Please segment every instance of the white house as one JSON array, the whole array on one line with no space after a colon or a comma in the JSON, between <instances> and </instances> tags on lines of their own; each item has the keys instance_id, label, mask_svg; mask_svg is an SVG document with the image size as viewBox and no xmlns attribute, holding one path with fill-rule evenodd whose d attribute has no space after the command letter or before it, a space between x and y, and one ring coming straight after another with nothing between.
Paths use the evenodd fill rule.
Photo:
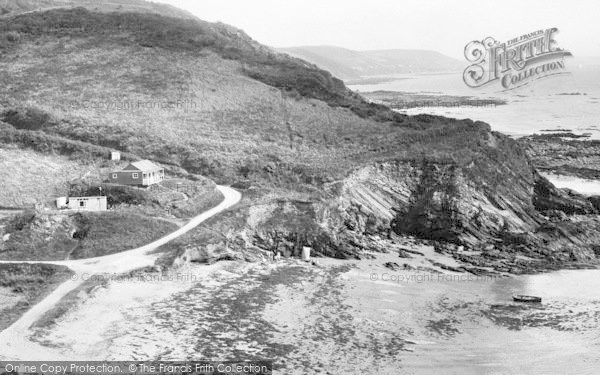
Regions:
<instances>
[{"instance_id":1,"label":"white house","mask_svg":"<svg viewBox=\"0 0 600 375\"><path fill-rule=\"evenodd\" d=\"M56 203L59 209L81 210L92 211L107 211L107 200L106 196L91 196L89 197L63 197L57 198Z\"/></svg>"}]
</instances>

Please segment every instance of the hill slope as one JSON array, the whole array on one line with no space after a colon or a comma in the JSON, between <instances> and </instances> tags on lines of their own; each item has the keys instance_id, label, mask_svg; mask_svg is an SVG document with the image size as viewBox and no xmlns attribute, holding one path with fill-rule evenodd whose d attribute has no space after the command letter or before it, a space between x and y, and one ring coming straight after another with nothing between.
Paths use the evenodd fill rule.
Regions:
<instances>
[{"instance_id":1,"label":"hill slope","mask_svg":"<svg viewBox=\"0 0 600 375\"><path fill-rule=\"evenodd\" d=\"M0 141L41 152L96 158L107 147L170 165L176 171L185 170L238 186L252 186L239 210L229 218L221 233L234 233L228 247L298 250L303 244L313 246L319 255L354 256L366 247L364 234L394 231L475 247L516 233L536 231L541 225L553 226L534 207L535 187L542 182L518 143L494 132L484 123L431 116L406 117L379 105L370 104L346 88L339 79L307 62L272 51L233 27L190 19L176 19L153 14L92 12L82 7L29 13L0 19ZM590 255L586 243L594 237L564 245L545 232L535 244L552 243L549 254L561 254L559 258L570 259L574 246L580 260ZM561 206L574 208L570 213L588 213L597 210L588 202L561 196ZM550 189L542 189L550 201L560 194ZM532 246L520 250L531 256Z\"/></svg>"},{"instance_id":2,"label":"hill slope","mask_svg":"<svg viewBox=\"0 0 600 375\"><path fill-rule=\"evenodd\" d=\"M384 50L356 51L334 46L304 46L300 47L281 48L280 51L313 63L320 67L331 72L336 76L345 79L352 79L366 76L417 73L426 73L460 71L465 68L463 63L434 51L420 50L406 50L402 49Z\"/></svg>"},{"instance_id":3,"label":"hill slope","mask_svg":"<svg viewBox=\"0 0 600 375\"><path fill-rule=\"evenodd\" d=\"M0 0L0 16L11 16L28 12L48 10L58 8L64 8L83 7L94 11L103 12L110 12L117 11L121 12L128 11L132 12L160 14L165 16L181 18L195 18L191 13L169 5L143 0Z\"/></svg>"}]
</instances>

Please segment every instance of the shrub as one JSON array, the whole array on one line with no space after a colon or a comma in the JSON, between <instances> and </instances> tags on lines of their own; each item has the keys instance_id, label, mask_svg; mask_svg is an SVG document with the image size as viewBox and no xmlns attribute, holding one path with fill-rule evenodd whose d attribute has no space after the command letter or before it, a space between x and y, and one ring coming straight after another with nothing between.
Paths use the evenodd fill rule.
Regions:
<instances>
[{"instance_id":1,"label":"shrub","mask_svg":"<svg viewBox=\"0 0 600 375\"><path fill-rule=\"evenodd\" d=\"M47 127L55 125L50 115L39 109L30 107L26 108L6 111L2 115L2 120L18 129L33 130L41 130Z\"/></svg>"},{"instance_id":2,"label":"shrub","mask_svg":"<svg viewBox=\"0 0 600 375\"><path fill-rule=\"evenodd\" d=\"M200 154L193 153L189 153L185 158L182 163L182 167L186 169L189 172L202 175L216 177L222 176L222 167L219 161Z\"/></svg>"},{"instance_id":3,"label":"shrub","mask_svg":"<svg viewBox=\"0 0 600 375\"><path fill-rule=\"evenodd\" d=\"M96 196L103 195L107 197L107 204L111 206L119 204L127 204L138 205L145 204L151 201L150 195L146 190L129 186L113 184L87 185L81 183L71 184L69 191L69 196Z\"/></svg>"},{"instance_id":4,"label":"shrub","mask_svg":"<svg viewBox=\"0 0 600 375\"><path fill-rule=\"evenodd\" d=\"M8 224L9 232L18 231L22 230L29 225L35 220L36 216L35 212L32 210L27 210L22 213L16 215L12 219Z\"/></svg>"}]
</instances>

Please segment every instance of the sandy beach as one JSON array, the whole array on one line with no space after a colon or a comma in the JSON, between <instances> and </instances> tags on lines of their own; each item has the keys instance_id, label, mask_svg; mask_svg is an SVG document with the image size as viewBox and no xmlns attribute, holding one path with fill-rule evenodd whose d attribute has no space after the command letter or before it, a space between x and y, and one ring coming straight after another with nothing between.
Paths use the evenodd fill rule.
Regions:
<instances>
[{"instance_id":1,"label":"sandy beach","mask_svg":"<svg viewBox=\"0 0 600 375\"><path fill-rule=\"evenodd\" d=\"M562 296L545 296L546 302L538 306L516 304L511 301L511 293L526 292L547 286L550 280L568 280L570 274L519 277L481 276L444 270L434 264L452 266L455 261L434 252L432 247L412 244L410 248L423 254L413 254L411 258L399 258L397 253L373 254L372 259L354 260L316 259L316 264L289 259L268 263L226 261L208 265L188 263L164 273L138 273L107 282L79 296L81 301L57 319L34 328L35 353L65 359L141 360L147 358L178 360L185 358L259 359L272 358L279 373L329 373L427 374L441 366L456 374L522 372L533 373L577 367L579 373L589 373L600 364L596 354L600 340L592 331L599 319L600 298L594 293L569 300ZM544 355L532 356L542 346ZM591 270L588 278L597 277L597 271Z\"/></svg>"}]
</instances>

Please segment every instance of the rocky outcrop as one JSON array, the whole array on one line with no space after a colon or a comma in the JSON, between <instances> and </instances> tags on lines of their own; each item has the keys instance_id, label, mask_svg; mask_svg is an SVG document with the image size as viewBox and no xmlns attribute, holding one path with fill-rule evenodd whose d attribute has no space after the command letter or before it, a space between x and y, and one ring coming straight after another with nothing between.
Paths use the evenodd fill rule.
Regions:
<instances>
[{"instance_id":1,"label":"rocky outcrop","mask_svg":"<svg viewBox=\"0 0 600 375\"><path fill-rule=\"evenodd\" d=\"M372 229L367 222L379 223L379 230L387 226L397 233L409 234L421 238L473 245L499 236L504 231L526 231L534 229L543 219L533 208L520 203L530 202L530 193L526 188L521 191L521 202L515 202L512 196L504 196L477 186L465 176L456 164L447 163L387 162L362 169L346 181L340 201L347 214L346 219L347 226L360 232L367 232Z\"/></svg>"},{"instance_id":2,"label":"rocky outcrop","mask_svg":"<svg viewBox=\"0 0 600 375\"><path fill-rule=\"evenodd\" d=\"M438 251L449 253L462 262L470 264L484 273L491 267L498 271L520 273L560 267L566 264L595 262L597 253L592 245L600 242L600 225L592 214L598 212L592 201L573 192L557 189L537 172L516 142L502 135L489 132L472 160L398 159L384 160L359 168L342 180L324 185L322 196L303 199L293 197L283 198L247 191L249 203L240 213L237 222L225 221L221 230L231 230L229 241L224 245L235 252L245 254L259 251L265 258L277 255L298 257L303 246L312 247L312 255L342 258L360 258L373 251L387 251L395 245L393 239L396 234L409 235L436 243ZM201 251L197 249L187 258L199 261L210 261L229 256L230 252Z\"/></svg>"},{"instance_id":3,"label":"rocky outcrop","mask_svg":"<svg viewBox=\"0 0 600 375\"><path fill-rule=\"evenodd\" d=\"M520 138L519 141L526 150L536 168L543 172L549 172L564 175L574 176L586 179L600 179L600 142L593 140L589 140L584 136L582 141L581 136L574 136L572 133L564 132L559 133L555 133L536 135Z\"/></svg>"},{"instance_id":4,"label":"rocky outcrop","mask_svg":"<svg viewBox=\"0 0 600 375\"><path fill-rule=\"evenodd\" d=\"M557 189L535 170L524 153L513 154L514 142L501 135L492 134L493 141L489 142L489 151L483 151L480 158L464 165L453 161L387 161L362 168L346 179L340 189L339 199L347 228L365 234L374 228L367 223L378 223L380 234L387 223L395 233L412 235L420 238L461 245L469 249L497 251L503 260L497 264L500 269L513 254L544 260L544 269L569 262L592 262L597 259L592 246L600 239L600 227L592 214L599 213L594 200L564 189ZM511 259L511 268L525 272L527 268L522 268ZM479 266L493 263L484 255ZM499 160L501 154L508 155Z\"/></svg>"},{"instance_id":5,"label":"rocky outcrop","mask_svg":"<svg viewBox=\"0 0 600 375\"><path fill-rule=\"evenodd\" d=\"M600 212L600 196L590 196L592 197L587 197L587 200L591 203L595 210L598 210L596 211Z\"/></svg>"},{"instance_id":6,"label":"rocky outcrop","mask_svg":"<svg viewBox=\"0 0 600 375\"><path fill-rule=\"evenodd\" d=\"M262 249L251 246L246 247L235 242L220 241L216 242L188 244L178 251L175 256L168 265L178 267L188 263L199 263L212 264L216 262L228 260L240 260L248 262L261 262L271 258L270 254Z\"/></svg>"},{"instance_id":7,"label":"rocky outcrop","mask_svg":"<svg viewBox=\"0 0 600 375\"><path fill-rule=\"evenodd\" d=\"M536 174L534 189L533 202L535 209L542 212L551 210L560 211L568 215L578 214L582 215L591 214L597 214L598 212L592 201L578 193L568 189L559 189L555 187L545 178Z\"/></svg>"},{"instance_id":8,"label":"rocky outcrop","mask_svg":"<svg viewBox=\"0 0 600 375\"><path fill-rule=\"evenodd\" d=\"M181 261L186 262L206 263L210 264L223 260L238 260L243 259L240 254L233 251L222 244L211 244L213 243L202 246L191 246L185 249L183 254L181 256Z\"/></svg>"},{"instance_id":9,"label":"rocky outcrop","mask_svg":"<svg viewBox=\"0 0 600 375\"><path fill-rule=\"evenodd\" d=\"M278 253L287 257L299 257L304 246L310 247L312 256L322 256L338 258L357 258L369 247L366 243L370 241L367 235L370 227L372 231L386 230L384 226L379 227L369 221L373 216L368 213L346 212L334 201L322 200L307 201L293 200L289 201L279 200L265 205L254 205L249 211L247 225L241 233L247 243L265 250L274 255Z\"/></svg>"}]
</instances>

